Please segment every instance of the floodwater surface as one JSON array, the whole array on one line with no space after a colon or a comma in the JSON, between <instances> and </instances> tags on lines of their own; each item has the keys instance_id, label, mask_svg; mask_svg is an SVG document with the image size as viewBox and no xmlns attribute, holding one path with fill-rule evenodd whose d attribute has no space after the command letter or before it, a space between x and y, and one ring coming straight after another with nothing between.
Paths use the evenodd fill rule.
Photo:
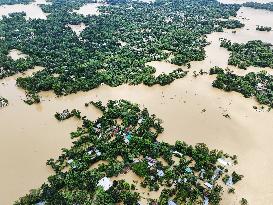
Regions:
<instances>
[{"instance_id":1,"label":"floodwater surface","mask_svg":"<svg viewBox=\"0 0 273 205\"><path fill-rule=\"evenodd\" d=\"M6 16L10 14L10 13L21 12L25 12L26 14L26 19L45 19L47 18L47 14L43 12L41 8L40 9L39 4L45 4L49 3L44 0L37 0L30 4L22 4L8 5L4 5L0 6L0 18L2 18L2 16Z\"/></svg>"},{"instance_id":2,"label":"floodwater surface","mask_svg":"<svg viewBox=\"0 0 273 205\"><path fill-rule=\"evenodd\" d=\"M17 60L21 58L26 58L27 56L27 55L16 49L12 49L12 51L11 49L8 55L10 57L14 60Z\"/></svg>"},{"instance_id":3,"label":"floodwater surface","mask_svg":"<svg viewBox=\"0 0 273 205\"><path fill-rule=\"evenodd\" d=\"M272 204L273 194L273 182L272 177L273 163L272 139L273 128L272 123L273 111L269 112L265 110L254 110L253 106L259 106L253 98L246 99L241 94L233 92L228 93L212 87L211 84L216 77L206 75L193 76L193 70L198 73L200 69L208 72L210 67L215 66L228 67L240 75L252 71L258 72L265 69L251 67L247 70L243 70L227 65L229 53L226 49L219 47L220 43L219 38L226 38L236 42L245 42L258 39L273 43L273 32L260 32L255 30L255 24L273 26L273 12L242 8L238 13L238 18L246 24L245 28L237 29L235 34L230 30L220 33L215 33L208 35L208 40L212 43L206 47L207 57L204 61L191 63L191 67L188 74L185 78L177 80L170 85L162 87L157 85L152 87L148 87L143 85L133 86L124 85L114 88L105 85L88 92L81 92L67 96L56 98L52 92L41 92L42 100L41 104L29 106L22 101L24 97L24 91L16 87L15 80L19 75L0 80L0 95L8 99L10 103L8 107L0 109L0 153L1 169L0 204L7 205L11 204L21 196L25 195L30 189L39 187L52 172L46 165L46 161L51 158L57 158L61 152L61 147L69 147L72 142L68 134L82 124L75 119L70 119L60 123L54 118L54 114L65 109L78 109L90 119L95 120L100 114L95 108L83 106L85 102L101 100L105 103L111 99L126 99L146 107L153 113L163 120L164 133L159 136L159 140L174 144L176 140L183 140L192 145L202 142L206 143L210 148L221 149L228 153L239 155L239 164L234 168L246 177L236 187L236 194L225 194L222 204L227 205L239 204L239 200L243 197L247 199L251 205L259 205ZM158 72L169 72L163 70L164 66L173 68L177 67L164 62L152 62L152 66L156 67ZM135 177L133 173L128 173L124 178L131 179ZM229 115L231 119L224 117L225 113ZM272 70L265 68L272 74Z\"/></svg>"},{"instance_id":4,"label":"floodwater surface","mask_svg":"<svg viewBox=\"0 0 273 205\"><path fill-rule=\"evenodd\" d=\"M151 66L155 68L156 68L156 73L154 74L156 77L163 73L168 74L175 70L179 68L179 66L172 64L168 63L170 62L160 61L153 61L146 63L146 65Z\"/></svg>"},{"instance_id":5,"label":"floodwater surface","mask_svg":"<svg viewBox=\"0 0 273 205\"><path fill-rule=\"evenodd\" d=\"M75 10L73 11L79 14L81 14L85 16L90 15L98 15L101 13L98 11L98 7L101 6L103 6L107 4L99 3L91 3L87 4L79 8L79 10Z\"/></svg>"},{"instance_id":6,"label":"floodwater surface","mask_svg":"<svg viewBox=\"0 0 273 205\"><path fill-rule=\"evenodd\" d=\"M86 27L87 26L83 23L79 24L75 24L77 25L73 24L75 25L71 24L66 25L71 28L73 32L74 31L78 37L79 35L80 37L80 34Z\"/></svg>"}]
</instances>

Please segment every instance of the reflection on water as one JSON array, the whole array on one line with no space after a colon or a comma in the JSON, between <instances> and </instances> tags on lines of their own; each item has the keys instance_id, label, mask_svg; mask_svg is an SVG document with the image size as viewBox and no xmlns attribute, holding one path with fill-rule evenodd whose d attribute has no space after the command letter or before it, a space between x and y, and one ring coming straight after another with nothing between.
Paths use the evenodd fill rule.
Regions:
<instances>
[{"instance_id":1,"label":"reflection on water","mask_svg":"<svg viewBox=\"0 0 273 205\"><path fill-rule=\"evenodd\" d=\"M0 110L0 153L1 169L0 204L10 204L20 196L26 194L29 190L42 184L51 173L50 169L45 164L47 159L57 157L60 153L60 149L72 145L68 134L81 124L78 120L72 119L59 123L53 116L55 112L75 108L81 111L91 119L96 119L101 113L91 107L85 107L84 103L94 100L101 100L105 103L110 99L126 99L146 106L150 112L155 114L164 121L165 132L158 139L173 143L177 140L184 140L188 143L193 144L203 142L212 148L222 149L229 153L239 155L238 172L246 176L236 187L236 195L225 195L222 205L237 204L242 197L247 198L250 204L260 205L271 204L273 189L271 177L273 168L272 135L273 131L272 120L273 112L258 112L251 107L258 104L252 99L246 99L237 93L227 93L212 87L211 84L215 77L206 75L193 78L192 72L201 70L208 71L210 67L217 65L226 68L229 54L226 49L220 47L219 38L223 37L236 42L245 42L249 40L259 39L273 43L272 32L260 32L255 30L255 24L272 26L273 13L245 8L241 8L238 13L240 19L245 18L250 20L243 20L247 27L241 29L237 29L235 34L229 30L222 33L214 33L208 36L208 40L212 43L206 47L207 57L203 62L193 62L189 73L185 78L177 80L168 86L157 86L149 87L141 85L137 86L131 86L125 85L113 88L104 85L97 89L87 92L83 92L58 98L50 92L42 92L42 102L38 105L29 106L22 102L25 92L15 86L15 77L10 77L0 81L0 95L8 99L11 105ZM263 69L251 67L246 71L230 66L228 67L240 74L244 74L250 71L259 71ZM169 69L167 63L158 63L154 62L154 66ZM224 118L223 114L229 114L231 119ZM267 70L273 74L272 70ZM206 108L206 112L201 111Z\"/></svg>"}]
</instances>

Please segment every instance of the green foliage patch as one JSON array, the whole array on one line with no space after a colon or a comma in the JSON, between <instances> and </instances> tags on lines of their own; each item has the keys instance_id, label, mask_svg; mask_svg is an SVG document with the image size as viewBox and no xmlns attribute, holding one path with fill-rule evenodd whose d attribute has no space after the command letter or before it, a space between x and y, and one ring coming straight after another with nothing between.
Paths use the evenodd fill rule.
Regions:
<instances>
[{"instance_id":1,"label":"green foliage patch","mask_svg":"<svg viewBox=\"0 0 273 205\"><path fill-rule=\"evenodd\" d=\"M0 108L2 108L8 106L9 103L7 99L3 97L0 96Z\"/></svg>"},{"instance_id":2,"label":"green foliage patch","mask_svg":"<svg viewBox=\"0 0 273 205\"><path fill-rule=\"evenodd\" d=\"M229 40L223 39L221 41L221 47L223 47L227 49L227 50L231 52L229 57L228 64L231 65L237 66L242 69L245 69L250 66L261 67L268 67L273 68L273 49L271 44L267 43L265 43L259 40L249 41L246 43L238 44L240 43L233 43Z\"/></svg>"},{"instance_id":3,"label":"green foliage patch","mask_svg":"<svg viewBox=\"0 0 273 205\"><path fill-rule=\"evenodd\" d=\"M266 26L262 26L258 25L256 28L256 30L261 31L265 31L269 32L273 29L270 27Z\"/></svg>"},{"instance_id":4,"label":"green foliage patch","mask_svg":"<svg viewBox=\"0 0 273 205\"><path fill-rule=\"evenodd\" d=\"M6 5L21 4L27 4L33 2L33 0L0 0L0 5Z\"/></svg>"},{"instance_id":5,"label":"green foliage patch","mask_svg":"<svg viewBox=\"0 0 273 205\"><path fill-rule=\"evenodd\" d=\"M252 8L257 9L261 9L266 10L273 11L273 2L265 3L249 2L247 2L243 4L243 6Z\"/></svg>"},{"instance_id":6,"label":"green foliage patch","mask_svg":"<svg viewBox=\"0 0 273 205\"><path fill-rule=\"evenodd\" d=\"M91 102L86 105L93 104L101 108L102 116L95 121L91 121L82 116L83 125L70 135L74 139L72 147L64 150L57 160L51 159L46 163L54 170L54 174L39 188L15 202L16 205L45 204L53 205L60 204L94 204L105 205L121 203L129 205L136 205L142 197L135 188L137 183L130 184L123 180L115 180L110 187L97 186L106 176L110 181L112 177L121 175L122 173L133 172L138 176L142 187L146 187L150 191L156 191L163 187L159 199L149 199L149 204L166 205L170 199L179 204L189 203L196 204L209 200L210 204L220 204L223 188L220 183L224 173L233 178L235 183L243 177L228 170L229 166L218 163L219 159L234 162L234 157L217 150L209 150L205 144L189 145L179 140L173 145L157 140L158 135L163 132L162 121L154 115L150 115L146 108L142 109L137 105L124 100L110 101L104 107L101 102ZM108 163L101 164L95 169L90 166L101 161L107 161ZM116 158L122 157L122 162ZM161 163L163 158L166 164Z\"/></svg>"},{"instance_id":7,"label":"green foliage patch","mask_svg":"<svg viewBox=\"0 0 273 205\"><path fill-rule=\"evenodd\" d=\"M86 3L94 2L90 0L71 1L59 0L51 0L52 4L41 5L42 10L49 13L46 20L42 19L25 20L25 13L15 13L3 18L0 22L0 73L0 79L21 72L36 66L42 66L46 68L29 77L21 77L17 79L17 85L30 93L52 90L58 95L65 95L79 91L86 91L96 88L102 84L106 84L110 86L116 86L128 83L134 85L142 83L149 86L156 84L166 85L179 78L183 78L186 74L182 69L178 69L169 74L165 74L155 77L155 68L146 66L146 62L166 60L172 55L171 63L178 65L185 65L192 61L199 61L205 58L206 35L215 31L221 31L225 28L239 28L243 26L239 21L229 19L230 15L235 17L240 5L227 5L221 4L215 0L179 0L175 1L161 0L154 3L147 3L131 1L107 1L108 5L99 7L100 15L82 16L73 11ZM25 59L12 60L7 54L12 49L17 49L29 56ZM78 37L68 25L74 25L84 23L87 27Z\"/></svg>"},{"instance_id":8,"label":"green foliage patch","mask_svg":"<svg viewBox=\"0 0 273 205\"><path fill-rule=\"evenodd\" d=\"M213 87L214 87L225 90L226 91L234 91L238 92L242 94L247 98L251 97L255 97L260 104L268 105L271 109L273 106L273 76L269 74L265 71L262 71L258 73L251 72L247 74L244 76L240 76L235 74L230 71L224 72L225 71L218 68L216 73L214 68L211 74L217 74L217 78L216 79L213 83Z\"/></svg>"}]
</instances>

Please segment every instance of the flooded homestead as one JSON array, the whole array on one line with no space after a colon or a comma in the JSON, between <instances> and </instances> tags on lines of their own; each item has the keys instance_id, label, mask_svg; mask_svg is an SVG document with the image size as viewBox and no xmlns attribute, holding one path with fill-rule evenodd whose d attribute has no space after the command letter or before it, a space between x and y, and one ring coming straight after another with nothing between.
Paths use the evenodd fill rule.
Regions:
<instances>
[{"instance_id":1,"label":"flooded homestead","mask_svg":"<svg viewBox=\"0 0 273 205\"><path fill-rule=\"evenodd\" d=\"M194 71L199 72L201 68L206 73L213 66L228 68L241 75L251 71L255 72L266 70L273 75L272 69L251 67L246 70L242 70L228 65L229 52L220 46L219 38L225 38L235 42L246 42L250 40L261 40L273 44L273 32L260 32L255 30L256 25L264 25L273 27L273 12L242 7L239 11L236 18L243 22L245 26L234 33L230 30L226 30L222 33L213 33L208 35L207 39L211 44L206 47L206 60L198 62L191 62L191 67L187 76L174 82L167 86L155 86L149 87L142 85L135 86L123 85L115 88L103 85L96 89L86 92L80 92L66 96L57 97L51 92L44 92L40 94L42 99L40 104L29 106L23 102L25 95L24 91L16 86L16 79L20 74L0 80L0 95L9 100L9 106L0 109L0 153L1 169L0 204L7 205L11 204L20 197L28 193L30 189L39 187L53 171L46 165L46 160L60 156L62 147L71 147L72 141L68 134L81 125L80 121L73 118L60 123L54 118L54 114L65 109L78 109L90 119L94 120L101 115L94 107L84 107L85 102L101 100L104 104L109 100L125 99L139 104L148 108L150 113L154 113L163 120L164 133L159 136L159 140L174 144L176 140L181 140L193 145L202 142L206 143L210 148L221 149L228 153L238 155L239 162L235 169L244 175L244 180L236 186L236 193L232 195L224 194L221 204L225 205L238 204L242 197L247 199L250 204L260 205L271 204L273 197L273 181L271 176L273 168L272 134L273 130L272 121L273 113L265 110L254 110L253 106L261 107L253 98L244 98L241 94L233 92L225 92L212 87L211 85L215 77L207 75L198 76L198 81L193 75ZM28 18L46 18L46 15L42 12L37 4L33 3L29 5L0 6L0 15L6 15L12 12L25 11ZM177 67L167 62L152 62L148 64L158 69L156 75L164 72L164 66L168 72ZM83 6L78 12L87 16L91 12L97 13L95 6ZM74 26L76 32L81 32L84 25ZM23 53L15 52L13 58L24 57ZM133 178L132 172L123 177ZM29 71L23 75L30 75L34 71ZM229 3L229 0L223 0L223 3ZM231 119L224 117L227 113Z\"/></svg>"}]
</instances>

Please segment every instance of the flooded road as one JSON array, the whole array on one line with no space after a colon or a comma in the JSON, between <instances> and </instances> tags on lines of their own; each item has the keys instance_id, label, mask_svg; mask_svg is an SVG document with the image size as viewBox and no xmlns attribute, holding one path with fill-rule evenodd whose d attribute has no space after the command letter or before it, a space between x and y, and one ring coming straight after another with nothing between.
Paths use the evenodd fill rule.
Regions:
<instances>
[{"instance_id":1,"label":"flooded road","mask_svg":"<svg viewBox=\"0 0 273 205\"><path fill-rule=\"evenodd\" d=\"M273 27L273 12L242 8L238 13L238 18L246 24L245 28L237 29L235 35L230 29L222 33L215 33L208 35L208 39L211 43L206 49L207 57L204 61L191 63L192 67L185 78L177 80L170 85L162 87L158 86L149 87L141 85L137 86L131 86L125 85L114 88L104 85L97 89L87 92L83 92L58 98L50 92L41 93L42 99L41 104L29 106L23 102L24 96L24 91L16 87L15 80L19 75L0 80L0 95L8 99L10 103L8 107L0 109L0 153L1 169L0 204L7 205L11 204L17 199L27 193L30 189L39 187L52 172L45 164L49 158L56 158L61 152L61 148L71 146L69 135L81 123L73 118L60 123L54 117L55 112L76 108L91 119L96 119L99 114L95 108L83 106L85 102L100 100L105 103L111 99L126 99L146 107L153 113L163 120L164 133L158 139L172 144L177 140L182 140L192 144L204 142L211 148L222 149L227 153L239 155L239 165L235 168L246 177L236 187L235 195L224 195L223 205L239 204L239 200L243 197L248 200L249 204L262 205L272 204L273 194L273 183L272 176L273 164L272 137L273 129L272 122L273 112L253 110L253 106L259 106L254 99L246 99L240 94L233 92L229 93L213 88L211 84L215 77L207 75L193 77L193 71L203 70L208 72L210 67L215 66L228 67L240 75L252 71L257 72L264 69L251 67L247 70L243 70L227 65L229 53L226 49L219 47L220 43L219 38L226 38L234 42L245 42L258 39L273 43L273 32L261 32L255 30L257 24ZM163 62L151 62L152 66L157 67L157 73L170 72L164 70L164 66L174 70L176 66ZM231 119L224 117L225 113L230 115ZM266 69L273 75L272 69Z\"/></svg>"}]
</instances>

